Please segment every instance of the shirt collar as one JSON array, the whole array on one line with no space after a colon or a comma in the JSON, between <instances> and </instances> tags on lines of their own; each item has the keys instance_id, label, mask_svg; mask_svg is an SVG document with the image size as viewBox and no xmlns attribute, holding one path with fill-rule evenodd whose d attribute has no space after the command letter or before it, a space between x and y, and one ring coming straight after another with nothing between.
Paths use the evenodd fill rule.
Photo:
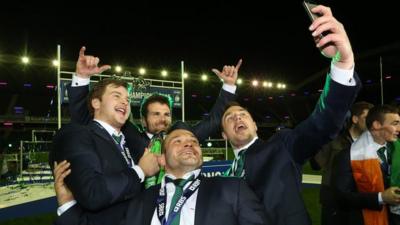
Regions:
<instances>
[{"instance_id":1,"label":"shirt collar","mask_svg":"<svg viewBox=\"0 0 400 225\"><path fill-rule=\"evenodd\" d=\"M193 177L198 177L201 171L201 169L197 169L192 171L191 171L183 175L185 176L181 177L184 179L187 179L193 175L195 176ZM172 179L173 180L177 179L176 178L174 175L167 173L166 172L164 179L162 181L162 185L160 186L164 187L165 185L165 177L168 177Z\"/></svg>"},{"instance_id":2,"label":"shirt collar","mask_svg":"<svg viewBox=\"0 0 400 225\"><path fill-rule=\"evenodd\" d=\"M112 127L112 126L105 122L97 119L94 119L94 121L98 122L107 132L111 137L114 134L120 136L118 135L122 135L124 140L124 136L122 132L121 131L118 133L115 128Z\"/></svg>"},{"instance_id":3,"label":"shirt collar","mask_svg":"<svg viewBox=\"0 0 400 225\"><path fill-rule=\"evenodd\" d=\"M244 149L246 149L250 147L258 138L257 136L255 137L254 137L252 141L251 141L247 144L242 147L237 149L233 149L235 157L235 158L239 158L238 157L239 152L243 150Z\"/></svg>"},{"instance_id":4,"label":"shirt collar","mask_svg":"<svg viewBox=\"0 0 400 225\"><path fill-rule=\"evenodd\" d=\"M154 134L150 133L146 131L146 134L150 140L153 138Z\"/></svg>"}]
</instances>

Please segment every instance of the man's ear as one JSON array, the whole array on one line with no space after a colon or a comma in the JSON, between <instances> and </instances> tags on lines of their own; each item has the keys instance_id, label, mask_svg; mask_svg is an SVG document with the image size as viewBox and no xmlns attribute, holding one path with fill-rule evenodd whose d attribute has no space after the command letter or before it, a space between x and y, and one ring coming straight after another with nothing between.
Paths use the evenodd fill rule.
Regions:
<instances>
[{"instance_id":1,"label":"man's ear","mask_svg":"<svg viewBox=\"0 0 400 225\"><path fill-rule=\"evenodd\" d=\"M351 119L353 124L357 124L359 120L358 116L353 115Z\"/></svg>"},{"instance_id":2,"label":"man's ear","mask_svg":"<svg viewBox=\"0 0 400 225\"><path fill-rule=\"evenodd\" d=\"M225 132L222 132L221 134L224 140L227 140L227 136L226 136Z\"/></svg>"},{"instance_id":3,"label":"man's ear","mask_svg":"<svg viewBox=\"0 0 400 225\"><path fill-rule=\"evenodd\" d=\"M100 107L101 102L100 101L98 98L95 98L91 100L91 104L94 110L98 110Z\"/></svg>"},{"instance_id":4,"label":"man's ear","mask_svg":"<svg viewBox=\"0 0 400 225\"><path fill-rule=\"evenodd\" d=\"M372 127L374 130L378 130L382 128L382 125L379 121L375 120L374 122L373 120Z\"/></svg>"}]
</instances>

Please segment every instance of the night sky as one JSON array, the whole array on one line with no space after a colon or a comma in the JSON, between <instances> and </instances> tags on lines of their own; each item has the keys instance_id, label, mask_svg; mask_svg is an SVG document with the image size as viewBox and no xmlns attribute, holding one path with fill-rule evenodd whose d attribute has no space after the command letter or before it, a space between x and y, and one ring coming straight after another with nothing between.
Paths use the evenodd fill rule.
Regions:
<instances>
[{"instance_id":1,"label":"night sky","mask_svg":"<svg viewBox=\"0 0 400 225\"><path fill-rule=\"evenodd\" d=\"M170 71L170 79L177 79L173 74L180 72L180 61L184 59L187 71L194 76L187 85L186 95L190 96L194 94L200 97L211 95L213 100L217 94L221 84L214 77L207 86L199 85L200 74L204 72L212 75L211 68L220 68L226 64L235 64L241 57L244 61L239 77L247 81L255 78L287 83L288 89L280 94L275 91L258 91L246 84L239 88L240 101L248 101L250 105L259 105L269 97L274 98L317 94L322 85L330 61L322 56L315 47L308 28L310 22L300 1L240 1L193 1L179 2L134 1L129 4L110 1L103 3L73 2L52 4L46 3L16 1L11 5L0 8L0 81L6 81L10 86L7 90L3 87L2 93L24 92L22 84L28 82L33 83L33 89L55 82L55 71L49 65L50 59L55 57L57 44L62 45L63 70L72 70L81 46L87 46L87 54L92 54L100 57L102 63L114 65L119 64L133 71L142 66L154 71L153 77L159 76L158 71L164 68ZM383 71L385 86L385 101L392 102L399 98L398 88L400 71L400 39L398 33L400 18L394 3L368 1L357 3L345 1L318 1L331 7L336 18L344 24L350 38L356 58L356 69L364 83L364 88L358 99L379 103L380 99L379 80L379 56L383 58ZM22 68L17 62L22 54L28 54L32 59L32 66ZM306 110L302 107L303 112L295 122L308 115L316 99L312 98ZM290 116L287 111L297 110L296 106L290 108L284 107L280 116ZM268 113L260 112L260 118L264 118ZM283 104L273 103L278 109ZM297 103L284 103L291 105Z\"/></svg>"}]
</instances>

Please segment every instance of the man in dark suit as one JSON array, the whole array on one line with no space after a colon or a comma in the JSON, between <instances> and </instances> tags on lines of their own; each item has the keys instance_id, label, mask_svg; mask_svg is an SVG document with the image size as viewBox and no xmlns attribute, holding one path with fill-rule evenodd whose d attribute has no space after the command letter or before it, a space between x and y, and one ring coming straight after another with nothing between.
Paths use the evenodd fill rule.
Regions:
<instances>
[{"instance_id":1,"label":"man in dark suit","mask_svg":"<svg viewBox=\"0 0 400 225\"><path fill-rule=\"evenodd\" d=\"M243 180L237 178L215 177L209 178L200 176L200 168L202 164L202 155L198 140L194 135L189 126L181 122L173 125L164 142L162 155L160 159L160 164L166 167L166 176L162 183L146 190L137 197L131 200L125 218L120 224L166 224L174 224L195 225L214 225L227 224L232 225L241 224L245 225L260 224L267 224L262 205L255 195ZM80 209L78 204L66 211L57 219L56 224L95 224ZM55 187L60 206L65 204L66 194L72 197L63 184L63 179L69 172L65 163L55 169Z\"/></svg>"},{"instance_id":2,"label":"man in dark suit","mask_svg":"<svg viewBox=\"0 0 400 225\"><path fill-rule=\"evenodd\" d=\"M324 146L315 156L310 159L310 165L314 170L318 170L322 169L322 177L320 189L321 218L321 225L336 225L333 218L336 214L337 203L331 185L331 177L334 157L341 151L350 148L351 144L367 129L366 124L366 117L369 111L373 106L372 104L364 101L354 103L351 109L351 113L348 124L338 137Z\"/></svg>"},{"instance_id":3,"label":"man in dark suit","mask_svg":"<svg viewBox=\"0 0 400 225\"><path fill-rule=\"evenodd\" d=\"M156 94L147 98L143 103L140 111L142 124L145 129L142 132L139 128L128 120L122 128L122 131L125 135L127 142L131 144L133 148L131 153L135 161L143 155L144 149L148 147L151 138L156 134L166 131L171 124L172 112L171 105L168 98L161 95ZM71 86L68 86L69 104L69 108L71 116L71 120L80 124L88 124L92 117L90 112L88 111L86 98L89 90L90 77L95 74L100 73L111 68L109 65L98 66L99 58L89 55L85 55L86 48L82 47L80 51L76 67L76 72L72 80ZM227 103L235 99L236 83L238 73L242 60L240 60L236 66L224 66L222 72L215 69L213 71L224 83L221 91L215 103L208 116L193 127L193 131L197 138L201 141L219 132L221 126L219 126L223 111Z\"/></svg>"},{"instance_id":4,"label":"man in dark suit","mask_svg":"<svg viewBox=\"0 0 400 225\"><path fill-rule=\"evenodd\" d=\"M111 79L104 79L96 84L89 96L90 107L94 114L94 119L87 127L74 124L63 126L56 135L53 141L54 146L49 157L51 167L54 161L68 160L74 172L65 180L74 195L77 201L90 215L96 221L100 221L104 224L113 224L116 218L122 218L126 204L123 200L131 198L143 188L141 184L146 176L154 175L159 169L156 156L146 151L136 163L131 156L129 143L125 143L125 138L121 130L130 113L129 97L127 89L127 83L119 80ZM109 212L110 217L105 216L99 210Z\"/></svg>"},{"instance_id":5,"label":"man in dark suit","mask_svg":"<svg viewBox=\"0 0 400 225\"><path fill-rule=\"evenodd\" d=\"M257 126L249 112L238 104L227 107L222 119L223 137L231 142L235 155L235 160L227 174L233 176L244 177L248 184L262 201L266 211L267 216L272 218L272 224L283 225L303 225L311 223L301 196L301 168L305 161L315 154L317 150L337 135L344 122L346 114L353 102L360 87L360 82L357 76L353 77L354 69L354 59L349 40L343 27L333 16L329 8L322 6L316 6L312 12L322 15L314 21L310 27L316 40L317 45L325 56L334 57L324 90L314 111L308 118L292 130L284 129L278 132L267 141L263 141L257 137ZM327 32L325 36L320 38L321 32Z\"/></svg>"},{"instance_id":6,"label":"man in dark suit","mask_svg":"<svg viewBox=\"0 0 400 225\"><path fill-rule=\"evenodd\" d=\"M386 105L381 105L373 107L369 112L366 119L367 130L348 148L342 151L335 157L332 174L332 184L338 204L337 212L332 218L335 224L350 225L397 224L389 222L391 218L398 221L399 215L395 214L388 214L389 209L388 205L400 205L400 194L395 191L400 191L400 187L391 187L390 182L391 153L393 150L391 142L396 141L400 132L400 117L396 108Z\"/></svg>"}]
</instances>

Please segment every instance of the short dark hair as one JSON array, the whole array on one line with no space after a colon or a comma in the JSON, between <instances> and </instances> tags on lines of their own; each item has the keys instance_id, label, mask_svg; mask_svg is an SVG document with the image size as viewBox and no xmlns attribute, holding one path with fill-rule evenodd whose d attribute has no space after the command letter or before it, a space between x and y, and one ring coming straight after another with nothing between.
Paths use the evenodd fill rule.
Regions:
<instances>
[{"instance_id":1,"label":"short dark hair","mask_svg":"<svg viewBox=\"0 0 400 225\"><path fill-rule=\"evenodd\" d=\"M391 113L396 114L399 112L397 108L393 106L389 105L379 105L370 109L366 118L366 124L368 129L370 129L371 128L374 121L378 121L382 124L384 123L385 115Z\"/></svg>"},{"instance_id":2,"label":"short dark hair","mask_svg":"<svg viewBox=\"0 0 400 225\"><path fill-rule=\"evenodd\" d=\"M157 102L161 104L167 104L171 111L172 109L172 99L171 99L167 96L160 94L153 94L148 97L143 99L140 108L140 116L143 118L147 118L148 110L148 106L153 103L155 103Z\"/></svg>"},{"instance_id":3,"label":"short dark hair","mask_svg":"<svg viewBox=\"0 0 400 225\"><path fill-rule=\"evenodd\" d=\"M250 116L251 115L250 111L246 108L242 106L239 102L235 101L231 101L227 103L224 109L221 120L220 124L221 126L222 131L223 129L223 118L224 120L223 116L224 116L226 111L230 108L236 106L240 107L244 109L249 112Z\"/></svg>"},{"instance_id":4,"label":"short dark hair","mask_svg":"<svg viewBox=\"0 0 400 225\"><path fill-rule=\"evenodd\" d=\"M224 109L223 113L224 115L226 111L230 108L234 106L236 106L243 107L236 101L231 101L227 103Z\"/></svg>"},{"instance_id":5,"label":"short dark hair","mask_svg":"<svg viewBox=\"0 0 400 225\"><path fill-rule=\"evenodd\" d=\"M352 107L351 108L351 116L361 116L363 114L364 110L369 110L374 107L374 105L368 102L364 101L362 101L354 103Z\"/></svg>"},{"instance_id":6,"label":"short dark hair","mask_svg":"<svg viewBox=\"0 0 400 225\"><path fill-rule=\"evenodd\" d=\"M94 115L94 108L93 108L91 103L93 99L98 99L101 101L107 87L110 85L117 88L122 86L123 87L128 90L128 83L122 80L111 78L106 78L108 79L104 79L96 83L90 91L89 93L87 102L89 111L91 115Z\"/></svg>"}]
</instances>

